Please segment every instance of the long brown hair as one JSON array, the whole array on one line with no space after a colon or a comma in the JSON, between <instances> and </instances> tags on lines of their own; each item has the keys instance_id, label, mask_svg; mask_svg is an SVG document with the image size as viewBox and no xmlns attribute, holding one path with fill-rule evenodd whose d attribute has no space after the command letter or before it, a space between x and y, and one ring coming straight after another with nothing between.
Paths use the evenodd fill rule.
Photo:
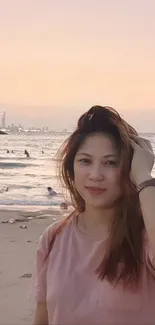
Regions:
<instances>
[{"instance_id":1,"label":"long brown hair","mask_svg":"<svg viewBox=\"0 0 155 325\"><path fill-rule=\"evenodd\" d=\"M115 284L120 281L125 285L132 285L137 286L140 281L142 267L143 233L144 225L138 196L136 188L130 179L130 171L133 152L129 139L131 134L137 134L134 128L121 118L117 111L110 107L94 106L79 118L77 126L75 130L62 146L59 151L60 171L60 177L64 186L66 187L70 194L74 210L73 214L66 219L57 230L51 242L51 248L52 248L56 235L63 229L66 223L76 213L82 213L85 209L85 203L83 199L77 191L74 182L74 171L73 167L75 155L85 139L89 134L100 132L108 134L113 137L120 153L121 177L121 181L123 192L123 196L121 204L120 214L118 216L113 222L110 235L107 244L107 248L102 261L95 271L98 276L102 281L106 277L111 283Z\"/></svg>"}]
</instances>

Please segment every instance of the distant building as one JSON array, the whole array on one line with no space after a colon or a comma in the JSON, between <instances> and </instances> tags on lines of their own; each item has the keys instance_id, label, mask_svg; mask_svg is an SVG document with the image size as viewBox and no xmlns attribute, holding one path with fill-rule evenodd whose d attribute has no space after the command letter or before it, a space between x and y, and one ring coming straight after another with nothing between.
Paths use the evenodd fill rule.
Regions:
<instances>
[{"instance_id":1,"label":"distant building","mask_svg":"<svg viewBox=\"0 0 155 325\"><path fill-rule=\"evenodd\" d=\"M6 127L6 113L5 110L2 114L1 123L2 129L5 129Z\"/></svg>"}]
</instances>

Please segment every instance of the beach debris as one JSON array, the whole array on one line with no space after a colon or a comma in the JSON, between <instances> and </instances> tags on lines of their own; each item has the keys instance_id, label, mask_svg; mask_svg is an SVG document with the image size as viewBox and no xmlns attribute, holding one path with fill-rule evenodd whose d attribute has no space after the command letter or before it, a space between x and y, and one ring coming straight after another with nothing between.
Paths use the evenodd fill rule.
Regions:
<instances>
[{"instance_id":1,"label":"beach debris","mask_svg":"<svg viewBox=\"0 0 155 325\"><path fill-rule=\"evenodd\" d=\"M8 220L3 220L2 223L8 223L13 224L17 222L24 222L22 221L27 222L29 221L25 218L23 219L19 218L13 219L15 218L11 218Z\"/></svg>"},{"instance_id":2,"label":"beach debris","mask_svg":"<svg viewBox=\"0 0 155 325\"><path fill-rule=\"evenodd\" d=\"M29 217L26 219L31 220L33 219L33 217Z\"/></svg>"},{"instance_id":3,"label":"beach debris","mask_svg":"<svg viewBox=\"0 0 155 325\"><path fill-rule=\"evenodd\" d=\"M55 221L58 219L54 217L52 218L54 222Z\"/></svg>"},{"instance_id":4,"label":"beach debris","mask_svg":"<svg viewBox=\"0 0 155 325\"><path fill-rule=\"evenodd\" d=\"M10 224L14 224L16 221L14 218L10 218L9 221Z\"/></svg>"},{"instance_id":5,"label":"beach debris","mask_svg":"<svg viewBox=\"0 0 155 325\"><path fill-rule=\"evenodd\" d=\"M64 218L68 217L68 213L64 213L63 215L63 219Z\"/></svg>"},{"instance_id":6,"label":"beach debris","mask_svg":"<svg viewBox=\"0 0 155 325\"><path fill-rule=\"evenodd\" d=\"M42 216L38 216L34 219L47 219L47 215L40 215ZM49 216L50 216L50 215L49 214Z\"/></svg>"},{"instance_id":7,"label":"beach debris","mask_svg":"<svg viewBox=\"0 0 155 325\"><path fill-rule=\"evenodd\" d=\"M25 225L21 225L20 228L23 229L27 229L27 226Z\"/></svg>"},{"instance_id":8,"label":"beach debris","mask_svg":"<svg viewBox=\"0 0 155 325\"><path fill-rule=\"evenodd\" d=\"M31 240L27 240L28 244L29 243L33 242Z\"/></svg>"},{"instance_id":9,"label":"beach debris","mask_svg":"<svg viewBox=\"0 0 155 325\"><path fill-rule=\"evenodd\" d=\"M26 273L21 276L19 277L22 278L31 278L32 277L32 273Z\"/></svg>"},{"instance_id":10,"label":"beach debris","mask_svg":"<svg viewBox=\"0 0 155 325\"><path fill-rule=\"evenodd\" d=\"M28 222L27 218L16 218L15 221L18 222Z\"/></svg>"}]
</instances>

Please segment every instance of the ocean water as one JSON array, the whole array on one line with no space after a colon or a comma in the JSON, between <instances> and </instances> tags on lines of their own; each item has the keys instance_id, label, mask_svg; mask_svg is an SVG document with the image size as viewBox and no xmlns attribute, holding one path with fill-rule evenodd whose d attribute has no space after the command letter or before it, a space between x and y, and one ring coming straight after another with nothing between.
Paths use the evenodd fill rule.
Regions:
<instances>
[{"instance_id":1,"label":"ocean water","mask_svg":"<svg viewBox=\"0 0 155 325\"><path fill-rule=\"evenodd\" d=\"M59 148L63 142L69 135L68 133L38 134L32 134L17 134L1 135L0 138L0 205L15 205L44 206L59 205L61 200L63 202L62 194L62 190L58 181L56 174L57 157L56 155ZM58 193L57 197L52 197L48 195L47 187L50 186ZM27 158L24 153L25 149L29 152L31 158ZM4 191L7 187L9 188L8 192ZM7 148L11 152L7 154ZM41 154L43 150L45 154ZM12 149L14 153L11 153Z\"/></svg>"},{"instance_id":2,"label":"ocean water","mask_svg":"<svg viewBox=\"0 0 155 325\"><path fill-rule=\"evenodd\" d=\"M0 135L0 206L4 205L13 206L58 206L63 200L62 190L56 175L57 152L62 143L69 135L69 133L54 133L52 134L18 134ZM58 196L53 198L48 195L47 189L48 185L54 188L58 194ZM155 154L155 134L146 134L141 136L143 136L151 141ZM30 158L26 158L24 154L25 148L30 154ZM4 191L7 187L9 188L8 192ZM155 168L153 171L153 175L155 175ZM7 149L11 151L7 154ZM14 153L10 153L13 149ZM43 149L44 154L41 153Z\"/></svg>"}]
</instances>

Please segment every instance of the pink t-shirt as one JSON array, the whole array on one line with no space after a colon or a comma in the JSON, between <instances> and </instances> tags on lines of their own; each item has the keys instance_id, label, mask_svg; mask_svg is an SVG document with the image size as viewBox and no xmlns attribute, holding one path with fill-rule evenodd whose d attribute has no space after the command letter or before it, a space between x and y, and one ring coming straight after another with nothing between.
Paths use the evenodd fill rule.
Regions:
<instances>
[{"instance_id":1,"label":"pink t-shirt","mask_svg":"<svg viewBox=\"0 0 155 325\"><path fill-rule=\"evenodd\" d=\"M60 225L61 221L55 223L48 227L40 238L37 250L35 286L36 301L46 301L47 305L49 324L60 325L155 325L155 260L146 246L145 253L145 261L143 269L142 284L138 291L134 292L122 289L121 285L114 287L106 280L100 281L94 273L94 271L99 264L103 257L105 242L97 239L88 237L78 229L75 217L71 220L57 236L48 259L44 260L49 250L49 243L56 228Z\"/></svg>"}]
</instances>

